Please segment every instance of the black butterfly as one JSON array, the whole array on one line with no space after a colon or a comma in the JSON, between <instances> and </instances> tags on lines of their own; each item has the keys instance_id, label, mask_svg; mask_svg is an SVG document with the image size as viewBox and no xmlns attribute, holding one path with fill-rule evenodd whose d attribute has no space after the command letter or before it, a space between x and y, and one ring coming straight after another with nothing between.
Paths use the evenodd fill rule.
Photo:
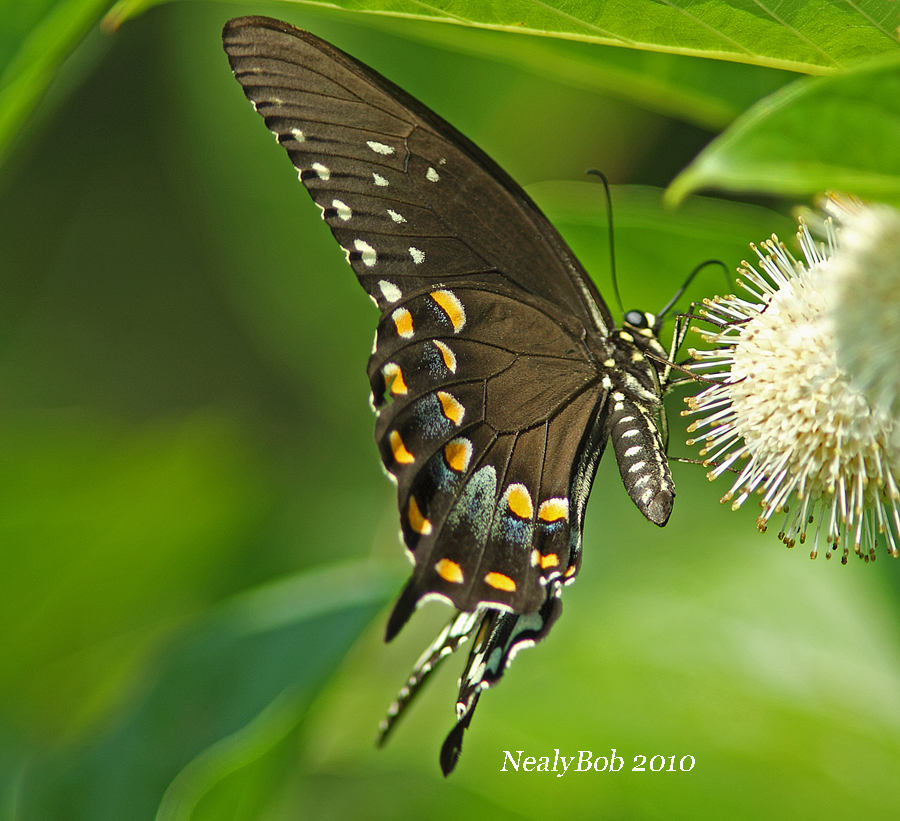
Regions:
<instances>
[{"instance_id":1,"label":"black butterfly","mask_svg":"<svg viewBox=\"0 0 900 821\"><path fill-rule=\"evenodd\" d=\"M476 635L457 703L458 722L443 745L440 761L445 775L453 769L480 693L499 679L517 651L543 638L559 615L561 588L574 580L580 565L584 509L603 448L611 440L627 492L648 520L664 526L673 506L674 488L657 422L668 374L651 316L630 311L620 331L596 288L563 240L523 190L476 146L445 121L375 71L313 35L266 17L243 17L225 24L224 46L238 82L288 154L359 279L382 313L368 370L377 417L375 436L387 473L397 482L402 535L416 566L387 623L387 640L395 636L421 601L434 597L450 602L459 611L419 661L382 727L382 737L437 664L472 634Z\"/></svg>"}]
</instances>

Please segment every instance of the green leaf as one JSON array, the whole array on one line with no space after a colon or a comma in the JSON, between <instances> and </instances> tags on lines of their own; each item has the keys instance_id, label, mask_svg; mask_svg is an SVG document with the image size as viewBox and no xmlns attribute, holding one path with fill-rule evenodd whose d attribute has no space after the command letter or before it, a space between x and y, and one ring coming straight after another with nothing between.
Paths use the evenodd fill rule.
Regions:
<instances>
[{"instance_id":1,"label":"green leaf","mask_svg":"<svg viewBox=\"0 0 900 821\"><path fill-rule=\"evenodd\" d=\"M796 73L720 60L713 63L703 58L638 49L614 47L551 37L511 37L507 33L459 26L435 25L414 21L399 21L371 15L366 24L421 42L469 55L503 62L547 80L625 100L647 109L713 130L722 129L754 102L796 78Z\"/></svg>"},{"instance_id":2,"label":"green leaf","mask_svg":"<svg viewBox=\"0 0 900 821\"><path fill-rule=\"evenodd\" d=\"M838 0L800 0L771 11L763 4L750 4L737 0L700 3L684 1L660 3L655 0L633 0L626 4L582 1L474 3L463 0L449 0L438 5L425 5L414 0L339 0L333 5L349 10L472 25L492 29L541 34L598 43L679 54L703 56L813 73L844 67L863 58L897 50L896 9L889 0L870 0L863 7ZM155 0L120 0L109 14L108 23L114 26L159 2ZM270 11L271 3L259 4ZM247 4L250 13L254 4Z\"/></svg>"},{"instance_id":3,"label":"green leaf","mask_svg":"<svg viewBox=\"0 0 900 821\"><path fill-rule=\"evenodd\" d=\"M711 187L738 192L762 192L802 198L831 188L876 200L900 203L900 80L900 60L892 56L839 76L800 80L756 105L703 151L692 164L676 178L666 193L668 202L677 203L689 192Z\"/></svg>"},{"instance_id":4,"label":"green leaf","mask_svg":"<svg viewBox=\"0 0 900 821\"><path fill-rule=\"evenodd\" d=\"M20 2L16 0L6 0L0 8L2 27L0 34L0 166L4 162L21 127L46 90L62 63L108 6L110 0L64 0L36 2Z\"/></svg>"},{"instance_id":5,"label":"green leaf","mask_svg":"<svg viewBox=\"0 0 900 821\"><path fill-rule=\"evenodd\" d=\"M396 579L380 565L365 561L320 568L240 594L206 616L145 673L146 690L100 739L86 748L64 748L26 771L19 797L20 819L108 821L174 820L190 818L197 803L223 779L267 753L297 726L309 705L356 638L396 589Z\"/></svg>"}]
</instances>

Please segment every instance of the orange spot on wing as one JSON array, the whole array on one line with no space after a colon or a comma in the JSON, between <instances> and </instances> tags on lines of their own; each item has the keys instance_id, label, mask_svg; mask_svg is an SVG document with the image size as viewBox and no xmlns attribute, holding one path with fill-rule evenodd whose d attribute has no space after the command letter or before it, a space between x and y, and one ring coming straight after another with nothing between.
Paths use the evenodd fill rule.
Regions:
<instances>
[{"instance_id":1,"label":"orange spot on wing","mask_svg":"<svg viewBox=\"0 0 900 821\"><path fill-rule=\"evenodd\" d=\"M445 417L459 427L464 417L465 411L464 406L454 397L450 394L444 391L437 391L437 397L441 404L443 413Z\"/></svg>"},{"instance_id":2,"label":"orange spot on wing","mask_svg":"<svg viewBox=\"0 0 900 821\"><path fill-rule=\"evenodd\" d=\"M472 449L471 443L465 439L458 439L452 441L445 446L444 452L447 463L451 469L457 472L464 472L467 468L471 459Z\"/></svg>"},{"instance_id":3,"label":"orange spot on wing","mask_svg":"<svg viewBox=\"0 0 900 821\"><path fill-rule=\"evenodd\" d=\"M485 576L484 581L490 586L496 589L506 592L514 592L516 589L516 584L513 579L503 574L496 572L490 572Z\"/></svg>"},{"instance_id":4,"label":"orange spot on wing","mask_svg":"<svg viewBox=\"0 0 900 821\"><path fill-rule=\"evenodd\" d=\"M429 535L432 531L432 526L429 520L425 518L420 509L414 496L410 496L408 511L408 516L410 525L413 530L421 535Z\"/></svg>"},{"instance_id":5,"label":"orange spot on wing","mask_svg":"<svg viewBox=\"0 0 900 821\"><path fill-rule=\"evenodd\" d=\"M568 500L564 498L552 498L545 501L540 505L538 515L540 519L546 522L553 522L562 519L568 519Z\"/></svg>"},{"instance_id":6,"label":"orange spot on wing","mask_svg":"<svg viewBox=\"0 0 900 821\"><path fill-rule=\"evenodd\" d=\"M414 456L408 451L403 442L399 432L395 431L391 431L390 436L390 443L395 461L400 464L410 464L414 462Z\"/></svg>"},{"instance_id":7,"label":"orange spot on wing","mask_svg":"<svg viewBox=\"0 0 900 821\"><path fill-rule=\"evenodd\" d=\"M404 395L408 393L408 389L405 383L401 368L394 363L389 363L384 366L383 371L385 377L388 383L391 394L396 395Z\"/></svg>"},{"instance_id":8,"label":"orange spot on wing","mask_svg":"<svg viewBox=\"0 0 900 821\"><path fill-rule=\"evenodd\" d=\"M524 485L520 484L514 484L509 486L507 493L507 504L511 512L516 516L523 519L530 520L533 514L533 505L530 493Z\"/></svg>"},{"instance_id":9,"label":"orange spot on wing","mask_svg":"<svg viewBox=\"0 0 900 821\"><path fill-rule=\"evenodd\" d=\"M540 555L540 565L542 569L557 567L559 564L559 558L557 554Z\"/></svg>"},{"instance_id":10,"label":"orange spot on wing","mask_svg":"<svg viewBox=\"0 0 900 821\"><path fill-rule=\"evenodd\" d=\"M437 347L441 354L443 360L446 367L451 373L455 373L457 368L457 361L454 352L444 343L438 340L433 340L433 344Z\"/></svg>"},{"instance_id":11,"label":"orange spot on wing","mask_svg":"<svg viewBox=\"0 0 900 821\"><path fill-rule=\"evenodd\" d=\"M408 338L412 337L414 332L412 316L408 309L404 308L399 308L393 312L392 316L398 335L404 338Z\"/></svg>"},{"instance_id":12,"label":"orange spot on wing","mask_svg":"<svg viewBox=\"0 0 900 821\"><path fill-rule=\"evenodd\" d=\"M431 293L431 296L434 300L441 308L447 316L455 332L457 332L465 325L466 319L465 310L460 300L452 292L445 290L439 290Z\"/></svg>"},{"instance_id":13,"label":"orange spot on wing","mask_svg":"<svg viewBox=\"0 0 900 821\"><path fill-rule=\"evenodd\" d=\"M455 583L462 583L465 579L461 568L459 564L445 558L436 563L435 568L439 576L448 582Z\"/></svg>"}]
</instances>

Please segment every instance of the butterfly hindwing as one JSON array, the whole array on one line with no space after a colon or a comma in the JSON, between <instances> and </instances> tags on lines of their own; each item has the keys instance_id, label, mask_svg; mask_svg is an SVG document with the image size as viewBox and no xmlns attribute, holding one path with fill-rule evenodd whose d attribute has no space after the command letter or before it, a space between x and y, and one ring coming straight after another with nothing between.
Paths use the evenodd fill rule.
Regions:
<instances>
[{"instance_id":1,"label":"butterfly hindwing","mask_svg":"<svg viewBox=\"0 0 900 821\"><path fill-rule=\"evenodd\" d=\"M397 631L419 599L430 593L442 595L463 611L485 603L501 604L522 613L534 612L544 601L546 583L566 568L569 522L568 497L572 471L586 422L604 395L595 369L590 365L574 333L519 297L480 286L468 285L441 293L465 319L465 334L457 334L429 291L397 302L398 308L383 315L369 369L378 416L376 435L386 469L396 479L404 540L417 562L414 576L391 621L388 636ZM559 542L565 546L551 554L546 551Z\"/></svg>"}]
</instances>

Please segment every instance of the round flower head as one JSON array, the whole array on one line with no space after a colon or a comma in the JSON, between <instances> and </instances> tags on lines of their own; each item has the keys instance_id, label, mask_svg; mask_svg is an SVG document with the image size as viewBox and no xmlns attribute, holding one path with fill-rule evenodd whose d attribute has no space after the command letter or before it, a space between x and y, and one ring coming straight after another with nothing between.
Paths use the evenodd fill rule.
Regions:
<instances>
[{"instance_id":1,"label":"round flower head","mask_svg":"<svg viewBox=\"0 0 900 821\"><path fill-rule=\"evenodd\" d=\"M703 316L718 330L702 334L716 348L690 352L696 361L690 368L715 383L688 400L689 412L701 415L687 430L706 430L702 451L711 480L735 468L738 477L723 498L737 510L753 492L761 495L758 528L765 531L773 514L785 514L779 537L789 548L812 537L811 558L824 546L827 558L840 549L844 563L851 549L866 560L873 559L879 539L895 557L900 543L900 419L900 213L886 206L867 207L855 200L832 196L825 206L830 215L822 224L827 242L816 245L803 219L797 236L805 260L797 260L775 236L752 248L759 258L758 269L744 260L739 282L751 299L732 295L704 301Z\"/></svg>"}]
</instances>

